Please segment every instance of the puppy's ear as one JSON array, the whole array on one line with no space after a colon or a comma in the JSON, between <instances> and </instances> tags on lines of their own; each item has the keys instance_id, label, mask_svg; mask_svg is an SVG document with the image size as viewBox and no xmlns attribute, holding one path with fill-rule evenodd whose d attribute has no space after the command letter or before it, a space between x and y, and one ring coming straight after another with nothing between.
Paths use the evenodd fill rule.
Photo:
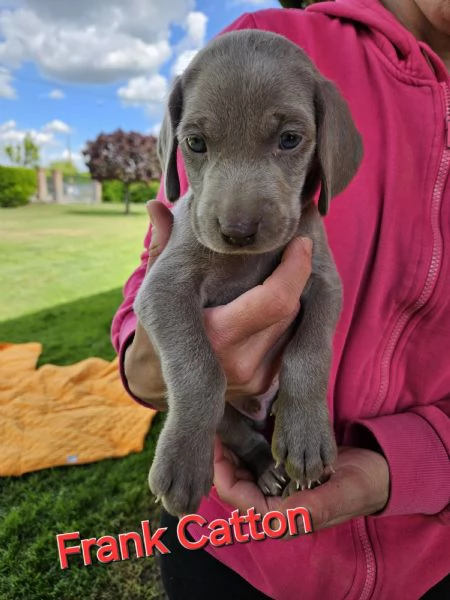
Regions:
<instances>
[{"instance_id":1,"label":"puppy's ear","mask_svg":"<svg viewBox=\"0 0 450 600\"><path fill-rule=\"evenodd\" d=\"M177 153L178 143L176 131L181 119L183 103L182 84L181 77L178 77L175 81L169 97L168 106L164 116L158 140L157 150L159 159L165 174L165 179L164 181L166 198L171 202L176 201L180 195L180 185L177 167Z\"/></svg>"},{"instance_id":2,"label":"puppy's ear","mask_svg":"<svg viewBox=\"0 0 450 600\"><path fill-rule=\"evenodd\" d=\"M363 147L361 137L355 126L347 104L333 84L327 80L323 80L317 85L316 102L317 146L317 158L319 163L321 183L321 189L318 204L320 215L326 215L328 211L330 200L345 189L356 173L363 157Z\"/></svg>"}]
</instances>

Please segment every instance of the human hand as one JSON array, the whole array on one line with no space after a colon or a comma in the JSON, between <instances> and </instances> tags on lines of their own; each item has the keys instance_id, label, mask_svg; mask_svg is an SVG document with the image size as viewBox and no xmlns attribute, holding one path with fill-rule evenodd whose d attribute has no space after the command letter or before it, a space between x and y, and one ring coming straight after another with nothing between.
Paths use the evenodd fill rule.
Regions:
<instances>
[{"instance_id":1,"label":"human hand","mask_svg":"<svg viewBox=\"0 0 450 600\"><path fill-rule=\"evenodd\" d=\"M264 283L248 291L227 305L205 309L204 313L205 327L212 346L224 371L228 381L230 397L234 395L254 395L267 391L279 369L282 352L288 340L286 334L298 313L300 305L299 299L311 273L311 262L312 242L308 239L295 238L288 246L284 253L281 264ZM154 360L154 353L145 330L138 323L134 339L125 356L125 371L131 391L144 400L148 399L150 385L147 364L150 359ZM167 207L158 201L152 201L147 207L153 226L152 241L149 251L148 269L164 249L169 239L174 216ZM167 407L158 406L161 410Z\"/></svg>"},{"instance_id":2,"label":"human hand","mask_svg":"<svg viewBox=\"0 0 450 600\"><path fill-rule=\"evenodd\" d=\"M345 447L340 448L338 458L335 464L335 471L327 481L314 489L296 492L286 499L264 496L248 471L240 466L238 459L216 439L214 473L214 483L219 497L244 513L252 506L256 512L262 515L272 510L284 512L288 509L303 507L309 510L315 531L336 525L357 517L370 515L381 511L387 503L389 496L389 469L385 458L380 454L370 450Z\"/></svg>"}]
</instances>

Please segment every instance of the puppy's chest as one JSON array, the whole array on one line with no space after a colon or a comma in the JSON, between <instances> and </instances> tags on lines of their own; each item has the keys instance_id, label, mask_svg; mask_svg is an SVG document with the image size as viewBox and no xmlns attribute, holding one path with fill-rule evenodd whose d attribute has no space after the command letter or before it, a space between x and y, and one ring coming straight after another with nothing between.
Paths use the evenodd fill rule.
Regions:
<instances>
[{"instance_id":1,"label":"puppy's chest","mask_svg":"<svg viewBox=\"0 0 450 600\"><path fill-rule=\"evenodd\" d=\"M273 271L279 263L280 258L278 254L270 256L245 255L241 256L224 256L215 261L213 268L207 270L201 287L202 304L204 307L222 305L230 302L250 289L262 283Z\"/></svg>"}]
</instances>

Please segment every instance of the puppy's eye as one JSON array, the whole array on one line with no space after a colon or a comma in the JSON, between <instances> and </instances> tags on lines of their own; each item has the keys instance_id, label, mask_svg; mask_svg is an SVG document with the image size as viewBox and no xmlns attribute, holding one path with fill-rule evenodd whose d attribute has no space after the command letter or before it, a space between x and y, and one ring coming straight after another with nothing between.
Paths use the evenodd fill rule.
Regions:
<instances>
[{"instance_id":1,"label":"puppy's eye","mask_svg":"<svg viewBox=\"0 0 450 600\"><path fill-rule=\"evenodd\" d=\"M294 133L288 132L284 132L280 137L279 144L279 148L283 150L289 150L294 148L298 146L302 140L302 136Z\"/></svg>"},{"instance_id":2,"label":"puppy's eye","mask_svg":"<svg viewBox=\"0 0 450 600\"><path fill-rule=\"evenodd\" d=\"M193 152L200 153L205 153L207 149L205 141L201 137L197 136L190 136L186 138L186 142L188 146Z\"/></svg>"}]
</instances>

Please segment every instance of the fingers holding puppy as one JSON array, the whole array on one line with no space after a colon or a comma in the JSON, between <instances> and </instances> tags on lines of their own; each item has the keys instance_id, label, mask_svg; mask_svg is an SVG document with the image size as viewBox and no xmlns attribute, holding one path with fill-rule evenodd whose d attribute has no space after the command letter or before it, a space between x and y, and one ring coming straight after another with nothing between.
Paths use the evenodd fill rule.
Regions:
<instances>
[{"instance_id":1,"label":"fingers holding puppy","mask_svg":"<svg viewBox=\"0 0 450 600\"><path fill-rule=\"evenodd\" d=\"M307 238L296 238L287 246L280 264L264 283L248 291L229 304L204 310L205 325L212 345L226 374L230 386L248 394L258 394L265 391L278 371L281 356L284 348L289 340L289 329L297 317L300 307L300 297L307 283L311 273L312 241Z\"/></svg>"},{"instance_id":2,"label":"fingers holding puppy","mask_svg":"<svg viewBox=\"0 0 450 600\"><path fill-rule=\"evenodd\" d=\"M254 395L265 392L278 372L283 350L289 339L289 331L299 312L301 295L311 273L312 241L307 238L296 238L287 246L280 264L264 283L248 291L229 304L204 310L205 327L212 346L226 374L229 386L234 391L250 395ZM138 323L134 341L126 351L125 370L131 390L145 401L150 393L144 365L148 356L154 361L154 353L147 335ZM152 227L152 236L148 254L147 272L165 247L170 237L173 223L173 215L169 208L159 201L153 201L146 204ZM157 407L162 410L166 409L165 404Z\"/></svg>"}]
</instances>

